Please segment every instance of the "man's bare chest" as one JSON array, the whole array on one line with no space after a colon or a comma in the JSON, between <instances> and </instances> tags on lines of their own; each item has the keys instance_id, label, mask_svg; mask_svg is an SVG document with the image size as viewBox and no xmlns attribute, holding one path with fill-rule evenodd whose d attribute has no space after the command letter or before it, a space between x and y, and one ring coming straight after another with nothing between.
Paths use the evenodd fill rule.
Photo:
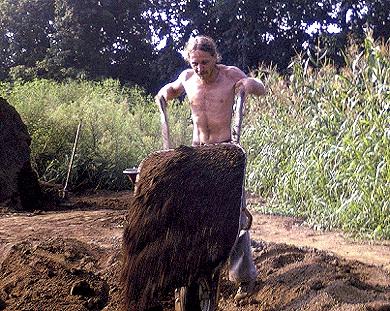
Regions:
<instances>
[{"instance_id":1,"label":"man's bare chest","mask_svg":"<svg viewBox=\"0 0 390 311\"><path fill-rule=\"evenodd\" d=\"M222 81L218 83L207 84L195 83L190 83L185 87L186 93L191 104L191 106L208 108L209 106L222 105L232 102L234 95L234 83L229 81Z\"/></svg>"}]
</instances>

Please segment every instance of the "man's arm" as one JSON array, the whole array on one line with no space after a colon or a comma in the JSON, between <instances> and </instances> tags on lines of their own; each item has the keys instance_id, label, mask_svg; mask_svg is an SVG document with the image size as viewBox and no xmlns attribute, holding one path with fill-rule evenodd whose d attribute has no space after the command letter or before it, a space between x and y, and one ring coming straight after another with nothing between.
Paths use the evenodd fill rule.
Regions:
<instances>
[{"instance_id":1,"label":"man's arm","mask_svg":"<svg viewBox=\"0 0 390 311\"><path fill-rule=\"evenodd\" d=\"M237 82L235 86L237 91L242 89L245 93L245 94L249 95L249 94L257 96L261 96L266 94L266 89L263 83L258 79L256 78L246 77L241 79Z\"/></svg>"},{"instance_id":2,"label":"man's arm","mask_svg":"<svg viewBox=\"0 0 390 311\"><path fill-rule=\"evenodd\" d=\"M238 67L232 66L228 66L229 74L229 76L235 81L235 94L239 94L241 89L246 95L250 95L261 96L266 94L266 89L264 85L261 80L257 78L249 77L240 69Z\"/></svg>"},{"instance_id":3,"label":"man's arm","mask_svg":"<svg viewBox=\"0 0 390 311\"><path fill-rule=\"evenodd\" d=\"M247 77L241 70L235 67L232 67L237 80L235 87L236 98L235 113L235 118L233 126L233 141L239 143L241 134L242 122L244 113L246 96L250 94L257 96L265 95L266 91L264 84L260 80L256 78Z\"/></svg>"},{"instance_id":4,"label":"man's arm","mask_svg":"<svg viewBox=\"0 0 390 311\"><path fill-rule=\"evenodd\" d=\"M189 70L184 70L175 81L169 83L162 87L156 96L157 97L159 98L164 97L165 101L167 102L171 100L180 96L185 90L184 91L183 81L185 81L188 77L190 73Z\"/></svg>"},{"instance_id":5,"label":"man's arm","mask_svg":"<svg viewBox=\"0 0 390 311\"><path fill-rule=\"evenodd\" d=\"M155 100L160 112L161 125L161 129L163 141L163 149L170 149L171 147L170 138L168 117L167 108L167 102L181 95L184 90L184 88L181 82L181 74L176 81L169 83L160 89L158 93L155 98Z\"/></svg>"}]
</instances>

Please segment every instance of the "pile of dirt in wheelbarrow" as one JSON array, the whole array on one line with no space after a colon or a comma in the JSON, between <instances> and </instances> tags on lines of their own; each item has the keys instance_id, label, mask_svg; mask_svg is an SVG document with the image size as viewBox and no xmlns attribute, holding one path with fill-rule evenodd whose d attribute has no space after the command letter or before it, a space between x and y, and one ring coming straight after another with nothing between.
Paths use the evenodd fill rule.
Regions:
<instances>
[{"instance_id":1,"label":"pile of dirt in wheelbarrow","mask_svg":"<svg viewBox=\"0 0 390 311\"><path fill-rule=\"evenodd\" d=\"M128 309L137 310L152 305L159 295L171 292L176 288L188 285L202 275L210 276L221 264L226 262L238 234L246 156L242 148L232 143L206 146L190 147L182 146L173 150L158 152L152 154L142 162L132 204L130 207L124 237L124 270L123 277Z\"/></svg>"}]
</instances>

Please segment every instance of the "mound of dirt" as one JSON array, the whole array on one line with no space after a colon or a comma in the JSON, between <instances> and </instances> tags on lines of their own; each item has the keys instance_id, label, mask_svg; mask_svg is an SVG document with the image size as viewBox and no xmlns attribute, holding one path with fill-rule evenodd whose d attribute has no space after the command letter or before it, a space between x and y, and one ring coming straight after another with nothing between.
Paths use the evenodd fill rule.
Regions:
<instances>
[{"instance_id":1,"label":"mound of dirt","mask_svg":"<svg viewBox=\"0 0 390 311\"><path fill-rule=\"evenodd\" d=\"M107 304L109 292L109 286L106 280L100 277L97 268L98 259L101 254L99 248L81 242L73 239L66 239L52 238L34 245L31 241L25 241L12 246L9 254L2 263L2 295L3 304L7 310L48 310L50 306L56 310L100 310Z\"/></svg>"},{"instance_id":2,"label":"mound of dirt","mask_svg":"<svg viewBox=\"0 0 390 311\"><path fill-rule=\"evenodd\" d=\"M123 305L119 280L122 259L121 252L122 238L129 200L133 195L129 192L122 193L108 193L72 198L73 210L33 213L9 213L0 215L0 311L31 311L54 310L84 311L88 310L117 311L123 310ZM294 241L296 232L287 226L290 219L254 213L253 226L257 230L251 232L254 259L259 272L255 294L238 305L233 299L237 287L222 277L219 311L383 311L390 310L390 276L386 271L377 266L352 260L347 260L324 250L272 242L280 237L267 235L267 241L263 241L262 231L269 232L274 224L281 223L277 233ZM168 295L163 301L164 311L173 311L173 297ZM318 240L321 233L311 232L299 237L309 243L314 234ZM331 236L325 235L331 244L335 239Z\"/></svg>"},{"instance_id":3,"label":"mound of dirt","mask_svg":"<svg viewBox=\"0 0 390 311\"><path fill-rule=\"evenodd\" d=\"M271 311L282 310L303 310L307 311L330 310L358 311L363 310L390 310L390 279L388 275L378 268L373 266L368 266L358 262L344 260L329 253L311 248L301 248L289 245L253 241L255 252L255 260L259 275L257 282L257 292L245 302L254 307L243 307L242 310L267 310ZM231 304L227 295L225 302L220 304L222 310L229 309ZM222 290L222 297L228 290Z\"/></svg>"},{"instance_id":4,"label":"mound of dirt","mask_svg":"<svg viewBox=\"0 0 390 311\"><path fill-rule=\"evenodd\" d=\"M39 207L42 194L38 182L36 174L32 171L30 160L30 147L31 139L26 126L23 122L18 112L2 98L0 98L0 191L0 204L6 205L18 209L33 210Z\"/></svg>"}]
</instances>

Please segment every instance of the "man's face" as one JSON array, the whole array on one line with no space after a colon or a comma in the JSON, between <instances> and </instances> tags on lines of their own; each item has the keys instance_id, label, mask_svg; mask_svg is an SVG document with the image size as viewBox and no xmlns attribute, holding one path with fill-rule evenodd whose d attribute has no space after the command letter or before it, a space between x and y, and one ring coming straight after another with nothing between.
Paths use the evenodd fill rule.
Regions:
<instances>
[{"instance_id":1,"label":"man's face","mask_svg":"<svg viewBox=\"0 0 390 311\"><path fill-rule=\"evenodd\" d=\"M216 56L212 56L210 53L200 50L196 50L189 53L189 62L191 67L200 78L200 79L205 80L210 79L215 68L216 62Z\"/></svg>"}]
</instances>

